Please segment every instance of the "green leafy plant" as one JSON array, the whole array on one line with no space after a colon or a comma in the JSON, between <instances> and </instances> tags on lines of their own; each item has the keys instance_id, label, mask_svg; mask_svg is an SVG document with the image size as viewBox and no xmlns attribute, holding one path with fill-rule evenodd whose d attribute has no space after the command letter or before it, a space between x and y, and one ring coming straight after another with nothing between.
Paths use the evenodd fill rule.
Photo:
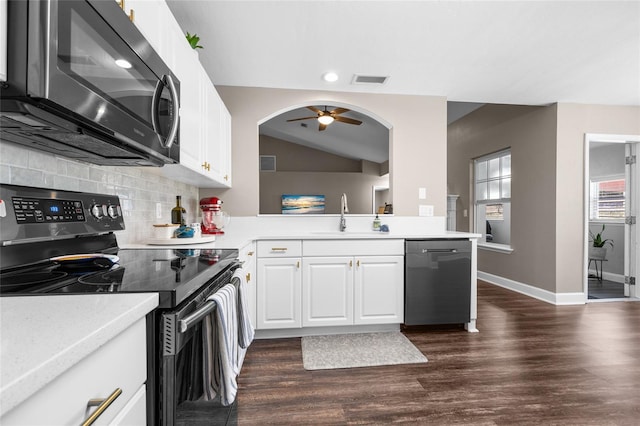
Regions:
<instances>
[{"instance_id":1,"label":"green leafy plant","mask_svg":"<svg viewBox=\"0 0 640 426\"><path fill-rule=\"evenodd\" d=\"M595 234L591 231L589 231L590 240L592 243L594 248L595 247L603 247L606 245L604 244L609 244L612 249L614 248L613 240L609 239L604 239L603 240L602 235L605 229L605 225L603 223L601 231L596 234Z\"/></svg>"},{"instance_id":2,"label":"green leafy plant","mask_svg":"<svg viewBox=\"0 0 640 426\"><path fill-rule=\"evenodd\" d=\"M200 37L195 34L192 35L188 32L187 31L186 38L193 50L194 49L200 49L204 48L202 46L198 44L200 40Z\"/></svg>"}]
</instances>

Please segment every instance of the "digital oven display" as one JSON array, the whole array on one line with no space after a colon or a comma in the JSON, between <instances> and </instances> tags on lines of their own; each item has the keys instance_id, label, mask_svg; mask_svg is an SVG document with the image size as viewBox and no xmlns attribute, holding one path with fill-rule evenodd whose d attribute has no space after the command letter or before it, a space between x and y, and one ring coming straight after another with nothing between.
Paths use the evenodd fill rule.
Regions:
<instances>
[{"instance_id":1,"label":"digital oven display","mask_svg":"<svg viewBox=\"0 0 640 426\"><path fill-rule=\"evenodd\" d=\"M77 200L45 199L17 197L13 197L12 199L16 220L18 224L33 223L49 223L72 222L85 222L84 208L82 202Z\"/></svg>"}]
</instances>

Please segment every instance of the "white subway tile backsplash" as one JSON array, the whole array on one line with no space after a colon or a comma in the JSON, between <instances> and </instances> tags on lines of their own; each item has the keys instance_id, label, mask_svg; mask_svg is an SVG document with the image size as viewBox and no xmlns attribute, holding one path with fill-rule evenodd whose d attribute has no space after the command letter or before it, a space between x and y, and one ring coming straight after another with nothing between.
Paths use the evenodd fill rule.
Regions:
<instances>
[{"instance_id":1,"label":"white subway tile backsplash","mask_svg":"<svg viewBox=\"0 0 640 426\"><path fill-rule=\"evenodd\" d=\"M193 186L173 181L164 177L158 168L135 167L98 166L80 162L0 141L0 184L12 184L66 190L112 194L117 194L121 201L126 230L117 233L118 240L121 244L141 242L151 237L152 224L170 222L170 211L175 205L175 195L182 195L183 206L187 209L188 221L195 221L199 217L198 202L198 188ZM162 219L156 219L156 203L161 203Z\"/></svg>"}]
</instances>

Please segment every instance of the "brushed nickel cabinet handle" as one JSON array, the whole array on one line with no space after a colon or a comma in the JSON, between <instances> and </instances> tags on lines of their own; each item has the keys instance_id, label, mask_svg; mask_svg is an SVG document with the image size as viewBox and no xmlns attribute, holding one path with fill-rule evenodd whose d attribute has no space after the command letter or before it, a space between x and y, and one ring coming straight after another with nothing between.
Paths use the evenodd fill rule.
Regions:
<instances>
[{"instance_id":1,"label":"brushed nickel cabinet handle","mask_svg":"<svg viewBox=\"0 0 640 426\"><path fill-rule=\"evenodd\" d=\"M87 419L82 422L81 426L88 426L94 423L103 412L122 394L121 388L117 388L110 396L105 399L90 399L87 404L87 407L99 406Z\"/></svg>"},{"instance_id":2,"label":"brushed nickel cabinet handle","mask_svg":"<svg viewBox=\"0 0 640 426\"><path fill-rule=\"evenodd\" d=\"M287 251L287 248L285 247L273 247L272 246L271 251L278 252L282 252Z\"/></svg>"}]
</instances>

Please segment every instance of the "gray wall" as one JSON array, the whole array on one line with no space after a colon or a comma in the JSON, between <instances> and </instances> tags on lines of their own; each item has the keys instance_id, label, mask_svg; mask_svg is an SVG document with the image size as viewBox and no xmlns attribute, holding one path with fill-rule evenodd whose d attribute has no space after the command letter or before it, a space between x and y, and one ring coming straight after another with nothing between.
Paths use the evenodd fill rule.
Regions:
<instances>
[{"instance_id":1,"label":"gray wall","mask_svg":"<svg viewBox=\"0 0 640 426\"><path fill-rule=\"evenodd\" d=\"M561 103L545 107L529 107L498 105L488 105L451 124L448 130L448 182L450 193L460 194L458 205L458 230L468 230L473 217L462 218L462 209L472 210L469 186L471 158L511 146L513 175L512 182L512 231L511 244L515 251L509 255L478 250L478 269L493 274L557 293L583 293L585 227L584 218L584 158L585 134L611 134L640 135L640 107L589 105Z\"/></svg>"},{"instance_id":2,"label":"gray wall","mask_svg":"<svg viewBox=\"0 0 640 426\"><path fill-rule=\"evenodd\" d=\"M201 196L217 196L224 200L225 209L233 216L251 216L259 213L259 160L258 127L261 122L290 109L307 105L328 104L347 107L369 115L390 127L390 190L394 206L394 214L401 216L417 216L419 204L433 204L435 216L446 217L446 143L446 101L445 97L356 93L221 86L217 88L232 116L233 188L227 190L201 189ZM418 190L421 186L427 188L427 200L418 200Z\"/></svg>"},{"instance_id":3,"label":"gray wall","mask_svg":"<svg viewBox=\"0 0 640 426\"><path fill-rule=\"evenodd\" d=\"M189 221L196 219L199 214L198 205L198 188L172 181L161 176L158 168L132 167L114 167L98 166L71 160L6 142L0 141L0 184L11 184L65 190L90 192L119 195L122 204L126 230L116 233L119 243L139 242L152 237L152 223L170 223L170 211L175 205L175 195L182 195L183 205L187 211ZM162 218L156 220L156 202L161 204Z\"/></svg>"},{"instance_id":4,"label":"gray wall","mask_svg":"<svg viewBox=\"0 0 640 426\"><path fill-rule=\"evenodd\" d=\"M448 129L448 186L451 193L459 194L457 209L457 229L463 231L472 230L473 212L472 195L470 191L471 165L474 158L511 147L512 168L511 229L510 241L514 251L509 254L478 249L478 270L555 292L555 150L556 106L542 107L496 105L486 105L450 125ZM468 209L469 217L463 217L463 209Z\"/></svg>"},{"instance_id":5,"label":"gray wall","mask_svg":"<svg viewBox=\"0 0 640 426\"><path fill-rule=\"evenodd\" d=\"M260 155L276 155L276 172L260 172L260 214L281 214L281 194L325 194L325 214L339 214L341 193L347 193L349 214L372 214L372 186L388 185L389 179L388 175L380 176L381 165L365 161L349 159L266 136L260 135Z\"/></svg>"}]
</instances>

